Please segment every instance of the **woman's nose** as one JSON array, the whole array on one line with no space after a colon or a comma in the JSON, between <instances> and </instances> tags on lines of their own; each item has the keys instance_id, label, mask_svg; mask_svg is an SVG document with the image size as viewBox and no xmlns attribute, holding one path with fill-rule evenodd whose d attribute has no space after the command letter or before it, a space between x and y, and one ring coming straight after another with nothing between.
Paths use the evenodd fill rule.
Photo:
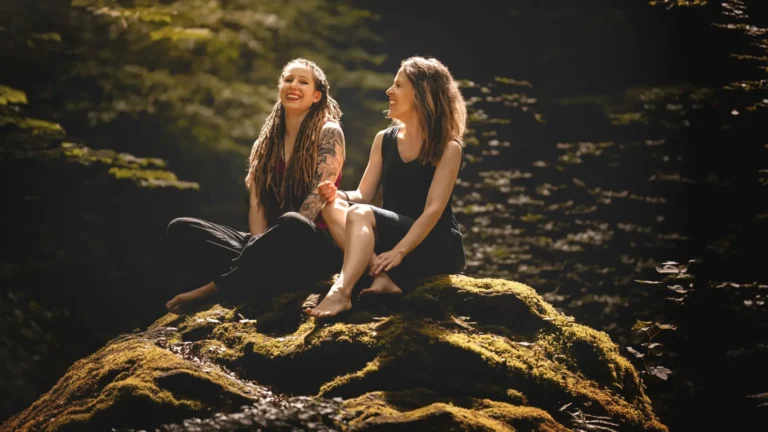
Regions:
<instances>
[{"instance_id":1,"label":"woman's nose","mask_svg":"<svg viewBox=\"0 0 768 432\"><path fill-rule=\"evenodd\" d=\"M390 96L392 92L392 87L391 87L387 89L385 93L386 93L386 95Z\"/></svg>"}]
</instances>

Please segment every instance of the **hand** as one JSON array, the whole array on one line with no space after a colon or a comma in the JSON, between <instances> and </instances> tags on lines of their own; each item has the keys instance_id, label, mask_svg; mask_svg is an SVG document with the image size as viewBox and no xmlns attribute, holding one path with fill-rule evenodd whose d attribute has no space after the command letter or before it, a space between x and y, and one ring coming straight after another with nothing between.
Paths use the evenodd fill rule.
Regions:
<instances>
[{"instance_id":1,"label":"hand","mask_svg":"<svg viewBox=\"0 0 768 432\"><path fill-rule=\"evenodd\" d=\"M334 183L329 180L325 180L318 185L318 191L319 195L325 199L326 203L331 203L336 199L337 193L337 189Z\"/></svg>"},{"instance_id":2,"label":"hand","mask_svg":"<svg viewBox=\"0 0 768 432\"><path fill-rule=\"evenodd\" d=\"M374 259L373 266L372 276L374 277L383 271L387 272L401 263L401 262L405 254L400 251L394 250L390 250L379 255Z\"/></svg>"}]
</instances>

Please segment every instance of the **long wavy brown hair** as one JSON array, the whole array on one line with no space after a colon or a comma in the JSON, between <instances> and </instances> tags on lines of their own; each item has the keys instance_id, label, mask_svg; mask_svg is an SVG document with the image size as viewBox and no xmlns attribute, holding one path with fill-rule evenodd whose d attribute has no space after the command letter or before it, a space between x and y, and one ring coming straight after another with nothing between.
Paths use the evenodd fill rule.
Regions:
<instances>
[{"instance_id":1,"label":"long wavy brown hair","mask_svg":"<svg viewBox=\"0 0 768 432\"><path fill-rule=\"evenodd\" d=\"M283 144L285 136L285 113L279 97L270 114L265 121L258 138L253 145L249 159L249 169L245 179L246 188L254 187L256 195L270 220L276 210L285 208L293 210L298 209L314 187L314 178L316 167L318 145L323 125L328 121L339 122L342 115L339 105L330 95L330 87L324 72L314 62L301 58L297 58L288 62L283 68L277 86L281 84L289 68L295 65L303 66L312 72L315 90L321 92L322 96L319 101L313 104L301 123L290 160L282 180L275 175L283 154Z\"/></svg>"},{"instance_id":2,"label":"long wavy brown hair","mask_svg":"<svg viewBox=\"0 0 768 432\"><path fill-rule=\"evenodd\" d=\"M429 164L436 165L440 159L449 141L454 140L458 141L460 145L464 145L463 138L466 127L467 115L466 104L456 82L446 66L436 59L416 56L401 61L401 68L413 87L419 121L424 138L424 143L421 148L418 158L420 164L425 165ZM400 121L394 120L393 124L400 125Z\"/></svg>"}]
</instances>

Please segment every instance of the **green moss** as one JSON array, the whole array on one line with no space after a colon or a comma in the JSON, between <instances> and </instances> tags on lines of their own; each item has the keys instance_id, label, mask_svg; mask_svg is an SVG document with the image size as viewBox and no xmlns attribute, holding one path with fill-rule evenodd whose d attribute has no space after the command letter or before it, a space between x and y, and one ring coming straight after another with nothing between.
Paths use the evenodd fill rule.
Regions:
<instances>
[{"instance_id":1,"label":"green moss","mask_svg":"<svg viewBox=\"0 0 768 432\"><path fill-rule=\"evenodd\" d=\"M515 389L506 389L506 394L509 399L515 403L525 405L529 402L523 393Z\"/></svg>"},{"instance_id":2,"label":"green moss","mask_svg":"<svg viewBox=\"0 0 768 432\"><path fill-rule=\"evenodd\" d=\"M516 430L535 430L541 432L566 432L570 430L553 419L550 414L543 410L537 408L526 406L517 406L485 399L475 402L473 409L491 418L512 426Z\"/></svg>"},{"instance_id":3,"label":"green moss","mask_svg":"<svg viewBox=\"0 0 768 432\"><path fill-rule=\"evenodd\" d=\"M169 327L177 327L180 323L184 322L185 318L183 315L179 315L171 313L168 313L162 317L149 326L147 330L152 330L160 328Z\"/></svg>"},{"instance_id":4,"label":"green moss","mask_svg":"<svg viewBox=\"0 0 768 432\"><path fill-rule=\"evenodd\" d=\"M655 417L637 372L605 333L578 324L545 302L532 288L519 283L495 279L476 279L464 276L442 276L425 280L420 286L402 298L401 313L373 321L365 310L352 322L323 322L312 319L284 319L283 324L295 322L288 331L263 333L262 317L300 316L296 304L303 295L283 296L263 306L264 313L256 320L241 320L236 309L218 305L190 316L166 315L149 327L152 332L160 332L181 355L241 371L246 378L297 394L317 394L324 397L343 396L351 413L349 426L389 428L399 424L413 429L514 430L567 430L555 420L569 419L556 409L567 402L590 406L590 414L609 416L624 431L667 430ZM144 400L144 407L162 406L195 413L211 406L202 395L182 395L168 382L143 378L158 375L159 361L138 368L126 358L127 366L113 372L114 381L125 382L114 389L128 401ZM80 396L70 396L72 407L88 399L80 414L85 416L92 411L110 412L88 397L95 389L74 378ZM183 370L200 380L194 388L212 380L195 368ZM171 369L177 376L186 360L172 353ZM162 330L169 327L177 329L169 333ZM153 350L163 350L145 341ZM49 413L38 412L42 417L50 418ZM32 408L22 415L34 415Z\"/></svg>"},{"instance_id":5,"label":"green moss","mask_svg":"<svg viewBox=\"0 0 768 432\"><path fill-rule=\"evenodd\" d=\"M331 381L326 383L321 386L318 396L323 396L337 388L348 385L353 381L360 380L366 377L368 374L373 373L379 370L383 361L386 361L381 357L377 357L366 365L363 369L344 375L335 378Z\"/></svg>"},{"instance_id":6,"label":"green moss","mask_svg":"<svg viewBox=\"0 0 768 432\"><path fill-rule=\"evenodd\" d=\"M198 340L203 337L207 337L217 328L219 324L233 321L235 318L235 313L234 309L225 308L217 304L207 310L201 311L189 316L184 316L177 325L179 332L187 339ZM167 314L171 316L176 314Z\"/></svg>"},{"instance_id":7,"label":"green moss","mask_svg":"<svg viewBox=\"0 0 768 432\"><path fill-rule=\"evenodd\" d=\"M361 413L367 420L349 422L352 428L371 430L391 430L400 425L407 426L413 430L457 430L490 431L515 431L505 424L478 412L441 403L437 403L410 411L400 412L393 410L384 403L379 403ZM372 402L363 400L362 405L366 407Z\"/></svg>"},{"instance_id":8,"label":"green moss","mask_svg":"<svg viewBox=\"0 0 768 432\"><path fill-rule=\"evenodd\" d=\"M411 430L462 430L485 431L514 431L514 429L502 421L497 420L482 412L455 406L451 404L439 402L407 411L401 411L386 400L389 394L383 392L367 393L358 398L345 402L345 408L351 415L352 419L349 423L350 428L354 429L377 430L391 430L399 426L406 427Z\"/></svg>"},{"instance_id":9,"label":"green moss","mask_svg":"<svg viewBox=\"0 0 768 432\"><path fill-rule=\"evenodd\" d=\"M369 392L359 397L347 400L344 405L351 429L364 429L380 427L393 427L397 425L413 430L527 430L564 432L568 430L552 418L546 411L536 408L512 405L506 403L485 399L463 398L446 398L422 388L393 392Z\"/></svg>"},{"instance_id":10,"label":"green moss","mask_svg":"<svg viewBox=\"0 0 768 432\"><path fill-rule=\"evenodd\" d=\"M555 389L563 396L579 400L588 400L599 405L608 416L624 419L650 429L663 429L662 425L655 421L645 420L652 414L647 400L637 400L631 403L604 389L596 382L582 378L578 373L570 370L562 365L547 359L542 353L542 348L518 347L491 335L471 336L454 332L432 329L431 336L435 339L454 346L462 350L472 352L479 356L491 367L503 367L512 381L517 376L530 377L546 388Z\"/></svg>"},{"instance_id":11,"label":"green moss","mask_svg":"<svg viewBox=\"0 0 768 432\"><path fill-rule=\"evenodd\" d=\"M205 415L210 407L200 401L180 396L158 384L164 376L181 373L195 378L199 381L210 382L220 395L230 394L237 399L248 398L248 388L240 382L231 379L221 371L213 369L204 372L201 364L188 361L143 339L129 338L111 344L89 357L76 362L55 386L28 409L11 419L4 425L11 430L91 430L107 428L109 417L125 417L123 410L133 405L125 402L139 400L142 406L153 406L162 418L154 420L171 421L195 415ZM97 424L106 419L106 424Z\"/></svg>"}]
</instances>

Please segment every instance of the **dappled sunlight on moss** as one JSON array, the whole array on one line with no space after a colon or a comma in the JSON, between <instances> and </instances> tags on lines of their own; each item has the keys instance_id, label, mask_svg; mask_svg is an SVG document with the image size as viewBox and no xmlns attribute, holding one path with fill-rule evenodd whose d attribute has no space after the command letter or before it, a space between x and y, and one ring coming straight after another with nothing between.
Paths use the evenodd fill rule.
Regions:
<instances>
[{"instance_id":1,"label":"dappled sunlight on moss","mask_svg":"<svg viewBox=\"0 0 768 432\"><path fill-rule=\"evenodd\" d=\"M527 285L499 279L477 279L460 275L447 275L430 278L404 296L398 313L375 317L363 309L351 323L343 318L327 322L306 318L289 332L267 335L259 331L259 320L243 319L237 308L217 305L188 316L168 314L157 321L143 334L126 336L108 346L110 364L125 366L103 371L87 359L72 368L70 375L110 376L95 386L80 378L62 380L52 392L18 418L37 414L46 419L43 408L58 391L82 406L79 416L55 414L62 425L101 425L97 413L120 409L131 410L140 405L159 416L188 414L204 415L212 404L198 389L212 388L208 393L232 394L230 399L257 394L247 378L288 393L346 398L350 428L388 428L398 424L410 427L459 427L477 430L566 430L559 422L569 418L557 409L569 401L589 405L593 413L607 416L626 430L666 430L655 417L636 372L605 334L575 323L572 318L557 311ZM296 313L294 301L281 296L262 308L276 315ZM119 376L119 384L111 384Z\"/></svg>"},{"instance_id":2,"label":"dappled sunlight on moss","mask_svg":"<svg viewBox=\"0 0 768 432\"><path fill-rule=\"evenodd\" d=\"M544 411L536 408L519 406L483 399L450 399L442 398L424 389L415 389L400 392L371 392L345 402L344 406L351 418L350 425L353 430L389 430L404 427L411 429L431 430L446 429L504 431L524 430L551 431L568 431Z\"/></svg>"},{"instance_id":3,"label":"dappled sunlight on moss","mask_svg":"<svg viewBox=\"0 0 768 432\"><path fill-rule=\"evenodd\" d=\"M232 379L217 369L205 368L202 364L186 360L137 336L114 342L91 356L75 363L56 386L28 409L10 420L6 425L13 429L78 430L107 428L116 423L136 427L148 424L176 421L195 415L203 415L215 407L224 407L229 403L242 403L249 399L251 391L243 382ZM178 394L163 385L172 376L181 376L186 386L207 384L206 389L212 393L204 397L200 392L193 392L195 397L191 399L187 395ZM136 409L142 409L142 415L137 416Z\"/></svg>"}]
</instances>

